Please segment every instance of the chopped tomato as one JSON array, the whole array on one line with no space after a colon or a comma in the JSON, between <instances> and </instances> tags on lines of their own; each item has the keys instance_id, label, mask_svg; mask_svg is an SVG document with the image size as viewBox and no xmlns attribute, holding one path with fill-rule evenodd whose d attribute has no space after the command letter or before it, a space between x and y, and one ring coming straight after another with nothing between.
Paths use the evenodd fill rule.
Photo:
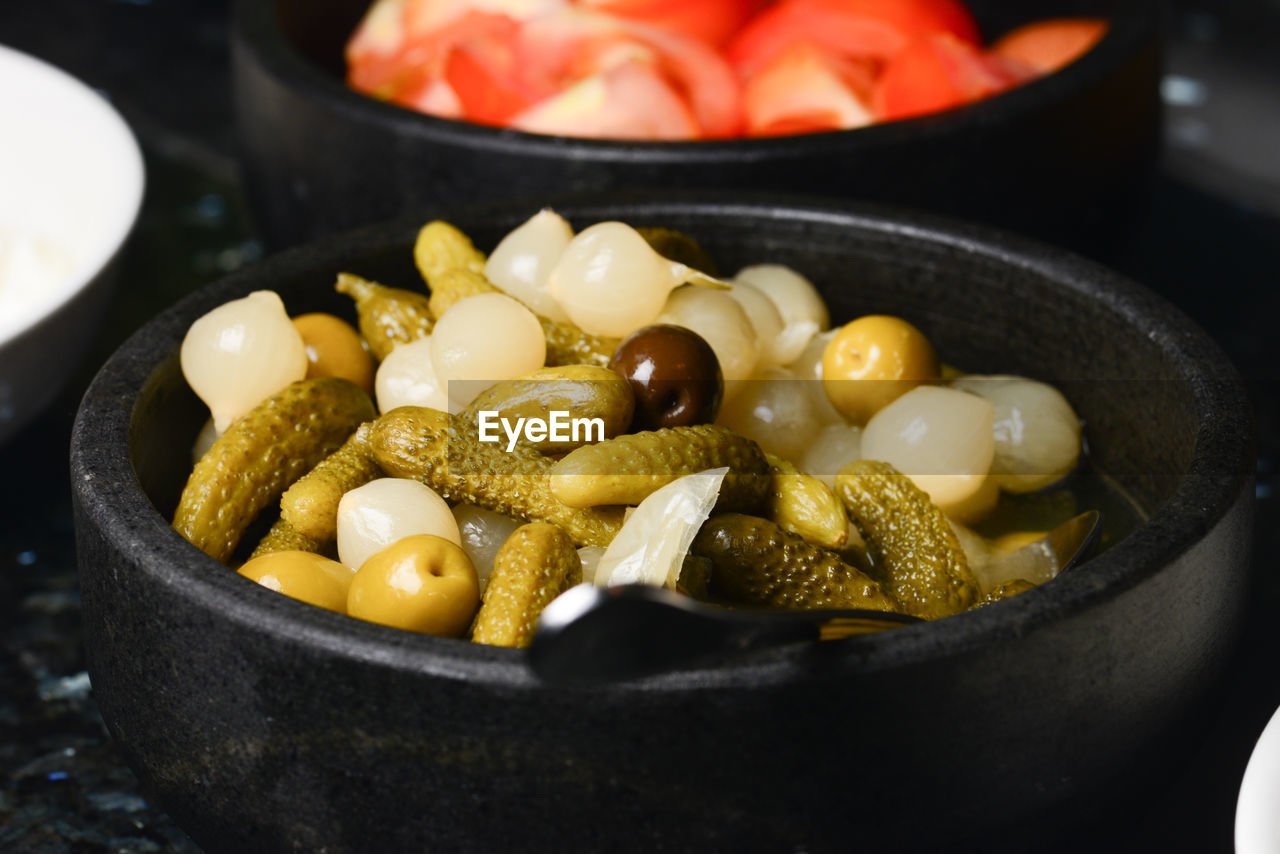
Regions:
<instances>
[{"instance_id":1,"label":"chopped tomato","mask_svg":"<svg viewBox=\"0 0 1280 854\"><path fill-rule=\"evenodd\" d=\"M578 0L578 5L584 8L638 21L694 37L717 47L728 41L763 4L762 0Z\"/></svg>"},{"instance_id":2,"label":"chopped tomato","mask_svg":"<svg viewBox=\"0 0 1280 854\"><path fill-rule=\"evenodd\" d=\"M501 125L515 114L531 106L534 100L520 84L508 62L493 61L493 57L484 53L481 45L459 45L450 51L443 68L443 80L456 94L465 115L468 119L485 124Z\"/></svg>"},{"instance_id":3,"label":"chopped tomato","mask_svg":"<svg viewBox=\"0 0 1280 854\"><path fill-rule=\"evenodd\" d=\"M581 137L668 140L688 140L698 137L698 126L684 101L663 78L652 64L639 60L622 63L574 84L560 94L545 100L512 118L509 126L529 132Z\"/></svg>"},{"instance_id":4,"label":"chopped tomato","mask_svg":"<svg viewBox=\"0 0 1280 854\"><path fill-rule=\"evenodd\" d=\"M993 54L1032 68L1042 74L1051 73L1074 61L1092 48L1107 33L1108 23L1103 19L1057 19L1037 22L1020 27L1002 37L990 48Z\"/></svg>"},{"instance_id":5,"label":"chopped tomato","mask_svg":"<svg viewBox=\"0 0 1280 854\"><path fill-rule=\"evenodd\" d=\"M780 135L853 128L871 123L872 116L859 93L869 87L870 71L865 65L835 57L807 41L796 41L781 51L745 83L743 99L748 131L753 135Z\"/></svg>"},{"instance_id":6,"label":"chopped tomato","mask_svg":"<svg viewBox=\"0 0 1280 854\"><path fill-rule=\"evenodd\" d=\"M952 108L1001 92L1025 80L1030 73L1006 62L988 57L972 46L946 34L936 34L916 41L888 64L877 81L875 103L881 120L894 120Z\"/></svg>"},{"instance_id":7,"label":"chopped tomato","mask_svg":"<svg viewBox=\"0 0 1280 854\"><path fill-rule=\"evenodd\" d=\"M929 33L945 32L962 41L977 44L979 35L976 24L967 9L957 0L782 0L755 17L729 44L727 51L730 62L741 75L750 76L791 43L800 40L810 41L840 56L887 61L913 41Z\"/></svg>"}]
</instances>

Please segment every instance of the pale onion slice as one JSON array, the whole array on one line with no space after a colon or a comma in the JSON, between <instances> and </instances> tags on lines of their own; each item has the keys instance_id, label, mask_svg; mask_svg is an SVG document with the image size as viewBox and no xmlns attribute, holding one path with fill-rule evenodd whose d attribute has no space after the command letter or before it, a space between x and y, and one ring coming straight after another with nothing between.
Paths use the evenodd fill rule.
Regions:
<instances>
[{"instance_id":1,"label":"pale onion slice","mask_svg":"<svg viewBox=\"0 0 1280 854\"><path fill-rule=\"evenodd\" d=\"M582 579L583 583L593 584L600 561L606 550L603 546L585 546L578 549L578 553L582 566Z\"/></svg>"},{"instance_id":2,"label":"pale onion slice","mask_svg":"<svg viewBox=\"0 0 1280 854\"><path fill-rule=\"evenodd\" d=\"M504 237L486 260L485 275L496 286L525 305L538 314L558 322L568 322L569 317L548 290L548 280L550 273L573 236L572 228L564 218L549 208L544 208Z\"/></svg>"},{"instance_id":3,"label":"pale onion slice","mask_svg":"<svg viewBox=\"0 0 1280 854\"><path fill-rule=\"evenodd\" d=\"M639 583L675 588L689 546L715 505L721 484L729 469L722 467L683 477L659 489L639 504L626 520L600 559L595 572L594 583L602 587Z\"/></svg>"}]
</instances>

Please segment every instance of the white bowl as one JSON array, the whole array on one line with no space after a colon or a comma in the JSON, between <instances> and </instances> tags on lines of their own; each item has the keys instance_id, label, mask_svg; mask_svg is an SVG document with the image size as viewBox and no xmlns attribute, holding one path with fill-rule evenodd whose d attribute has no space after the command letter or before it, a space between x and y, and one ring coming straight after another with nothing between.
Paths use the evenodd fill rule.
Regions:
<instances>
[{"instance_id":1,"label":"white bowl","mask_svg":"<svg viewBox=\"0 0 1280 854\"><path fill-rule=\"evenodd\" d=\"M1280 709L1278 709L1261 735L1246 767L1237 804L1235 835L1236 854L1273 854L1280 851Z\"/></svg>"},{"instance_id":2,"label":"white bowl","mask_svg":"<svg viewBox=\"0 0 1280 854\"><path fill-rule=\"evenodd\" d=\"M25 54L0 46L0 161L0 442L4 442L54 398L78 363L103 314L110 289L112 263L130 233L141 204L144 182L142 154L128 126L99 94L60 70Z\"/></svg>"}]
</instances>

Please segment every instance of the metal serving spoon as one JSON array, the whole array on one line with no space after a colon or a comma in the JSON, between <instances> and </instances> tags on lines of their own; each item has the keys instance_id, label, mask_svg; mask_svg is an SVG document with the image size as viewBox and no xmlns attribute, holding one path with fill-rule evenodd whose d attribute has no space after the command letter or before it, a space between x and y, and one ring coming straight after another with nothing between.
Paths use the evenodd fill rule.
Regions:
<instances>
[{"instance_id":1,"label":"metal serving spoon","mask_svg":"<svg viewBox=\"0 0 1280 854\"><path fill-rule=\"evenodd\" d=\"M584 583L562 594L543 610L528 656L534 672L545 680L560 683L585 683L618 681L670 670L712 657L721 657L796 641L838 639L882 631L923 621L916 617L870 610L770 610L730 609L703 603L661 587L637 584L603 589ZM1060 574L1081 562L1096 542L1101 518L1097 511L1088 511L1066 522L1022 549L1049 548L1057 559Z\"/></svg>"}]
</instances>

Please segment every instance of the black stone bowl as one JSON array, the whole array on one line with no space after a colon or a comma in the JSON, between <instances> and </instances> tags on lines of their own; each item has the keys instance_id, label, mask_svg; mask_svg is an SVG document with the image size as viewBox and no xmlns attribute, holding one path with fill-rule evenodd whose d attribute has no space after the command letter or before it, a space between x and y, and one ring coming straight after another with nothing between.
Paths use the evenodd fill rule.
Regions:
<instances>
[{"instance_id":1,"label":"black stone bowl","mask_svg":"<svg viewBox=\"0 0 1280 854\"><path fill-rule=\"evenodd\" d=\"M347 269L406 287L418 287L410 250L419 220L366 229L274 257L184 299L136 333L107 363L84 397L73 436L72 466L87 659L97 701L129 764L195 840L212 850L439 851L843 851L862 844L949 843L1011 824L1063 815L1076 822L1162 768L1230 649L1244 598L1253 504L1251 414L1239 378L1217 347L1185 317L1146 290L1071 254L979 229L868 208L703 196L611 198L556 205L578 225L608 218L672 226L700 238L726 269L766 260L790 264L813 278L839 321L870 311L901 314L919 323L949 361L972 371L1021 373L1059 383L1085 420L1092 458L1151 513L1138 530L1074 572L996 606L871 637L787 647L611 687L555 689L534 678L522 652L396 631L307 606L254 584L197 551L166 524L190 467L190 446L206 414L181 377L177 347L191 321L216 305L259 288L278 289L293 312L351 309L331 291L335 273ZM486 248L536 208L506 204L450 217Z\"/></svg>"},{"instance_id":2,"label":"black stone bowl","mask_svg":"<svg viewBox=\"0 0 1280 854\"><path fill-rule=\"evenodd\" d=\"M903 204L993 223L1106 258L1122 250L1143 210L1159 141L1160 0L1061 0L1032 4L1010 0L968 0L988 40L1030 20L1066 15L1102 16L1111 20L1110 32L1090 53L1064 70L998 97L946 113L849 131L763 139L685 143L619 142L534 135L430 117L357 94L345 87L342 48L369 0L239 0L233 36L234 95L247 188L260 225L272 244L285 245L430 207L621 188L718 188L784 191Z\"/></svg>"}]
</instances>

